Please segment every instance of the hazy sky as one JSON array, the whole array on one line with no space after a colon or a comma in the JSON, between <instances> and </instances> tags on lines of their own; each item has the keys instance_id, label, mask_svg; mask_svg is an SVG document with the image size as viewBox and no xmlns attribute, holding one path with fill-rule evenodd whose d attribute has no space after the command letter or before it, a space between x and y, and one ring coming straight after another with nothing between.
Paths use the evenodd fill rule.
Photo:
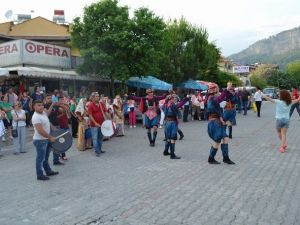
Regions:
<instances>
[{"instance_id":1,"label":"hazy sky","mask_svg":"<svg viewBox=\"0 0 300 225\"><path fill-rule=\"evenodd\" d=\"M209 34L209 40L214 41L221 50L225 56L241 51L256 41L276 34L281 31L300 26L300 0L229 0L225 1L221 0L119 0L121 5L127 5L132 10L144 6L150 9L157 15L167 19L179 18L183 16L191 23L197 25L201 25L207 29ZM54 9L64 9L67 21L70 22L73 18L82 14L84 6L97 1L95 0L5 0L0 0L0 22L6 22L7 20L4 15L7 10L12 10L14 14L29 14L31 10L34 10L33 17L42 16L48 19L52 20L53 12Z\"/></svg>"}]
</instances>

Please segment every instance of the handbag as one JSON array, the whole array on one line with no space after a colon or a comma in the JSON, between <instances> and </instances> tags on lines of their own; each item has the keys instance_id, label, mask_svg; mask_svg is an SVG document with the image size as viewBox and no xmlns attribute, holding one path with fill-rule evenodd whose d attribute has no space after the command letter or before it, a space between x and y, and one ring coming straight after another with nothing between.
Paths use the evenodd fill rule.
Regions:
<instances>
[{"instance_id":1,"label":"handbag","mask_svg":"<svg viewBox=\"0 0 300 225\"><path fill-rule=\"evenodd\" d=\"M18 122L17 120L17 124L16 128L12 130L12 136L16 138L17 136L18 138L18 128L17 130L18 126ZM18 115L16 111L16 109L15 112L18 119Z\"/></svg>"}]
</instances>

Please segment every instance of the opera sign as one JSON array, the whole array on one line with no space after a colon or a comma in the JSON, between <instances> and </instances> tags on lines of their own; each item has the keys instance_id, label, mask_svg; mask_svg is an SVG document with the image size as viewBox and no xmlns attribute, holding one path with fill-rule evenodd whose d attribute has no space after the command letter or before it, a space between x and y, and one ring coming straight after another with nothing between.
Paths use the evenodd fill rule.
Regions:
<instances>
[{"instance_id":1,"label":"opera sign","mask_svg":"<svg viewBox=\"0 0 300 225\"><path fill-rule=\"evenodd\" d=\"M30 53L34 53L50 55L61 57L69 57L69 55L66 49L62 49L58 47L46 45L38 44L36 44L32 42L27 42L25 45L25 50Z\"/></svg>"},{"instance_id":2,"label":"opera sign","mask_svg":"<svg viewBox=\"0 0 300 225\"><path fill-rule=\"evenodd\" d=\"M71 61L70 50L69 48L32 41L26 40L16 40L18 41L13 41L0 44L0 66L7 66L25 64L29 65L48 66L59 68L71 68Z\"/></svg>"}]
</instances>

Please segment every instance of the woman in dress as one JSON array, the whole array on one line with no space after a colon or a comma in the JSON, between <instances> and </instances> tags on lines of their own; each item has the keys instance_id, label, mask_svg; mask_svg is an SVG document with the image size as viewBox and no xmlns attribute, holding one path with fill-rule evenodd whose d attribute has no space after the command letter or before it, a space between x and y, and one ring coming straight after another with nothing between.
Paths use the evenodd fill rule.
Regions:
<instances>
[{"instance_id":1,"label":"woman in dress","mask_svg":"<svg viewBox=\"0 0 300 225\"><path fill-rule=\"evenodd\" d=\"M124 136L124 117L123 112L122 103L120 95L117 95L114 100L113 104L114 114L113 121L115 122L116 126L116 131L115 136Z\"/></svg>"}]
</instances>

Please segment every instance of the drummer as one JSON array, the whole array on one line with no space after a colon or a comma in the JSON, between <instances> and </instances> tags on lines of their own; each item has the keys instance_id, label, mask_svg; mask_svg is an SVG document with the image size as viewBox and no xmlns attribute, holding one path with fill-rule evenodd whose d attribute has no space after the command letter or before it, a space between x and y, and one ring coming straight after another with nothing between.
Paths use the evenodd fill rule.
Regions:
<instances>
[{"instance_id":1,"label":"drummer","mask_svg":"<svg viewBox=\"0 0 300 225\"><path fill-rule=\"evenodd\" d=\"M105 151L102 151L103 135L100 128L105 119L106 118L110 118L110 116L108 112L104 103L100 102L100 96L97 92L93 92L91 96L92 96L92 101L89 105L88 108L88 112L90 120L90 124L91 128L93 145L95 151L95 155L100 158L100 153L105 153Z\"/></svg>"},{"instance_id":2,"label":"drummer","mask_svg":"<svg viewBox=\"0 0 300 225\"><path fill-rule=\"evenodd\" d=\"M49 176L57 175L59 173L52 170L49 165L48 160L50 151L49 142L55 142L55 137L50 135L50 128L54 130L55 128L49 121L48 115L44 110L44 106L42 100L34 100L33 105L35 111L32 117L32 123L34 127L33 143L36 148L37 153L36 160L36 170L37 180L49 180ZM43 167L45 172L47 176L45 176L43 172L42 167Z\"/></svg>"}]
</instances>

